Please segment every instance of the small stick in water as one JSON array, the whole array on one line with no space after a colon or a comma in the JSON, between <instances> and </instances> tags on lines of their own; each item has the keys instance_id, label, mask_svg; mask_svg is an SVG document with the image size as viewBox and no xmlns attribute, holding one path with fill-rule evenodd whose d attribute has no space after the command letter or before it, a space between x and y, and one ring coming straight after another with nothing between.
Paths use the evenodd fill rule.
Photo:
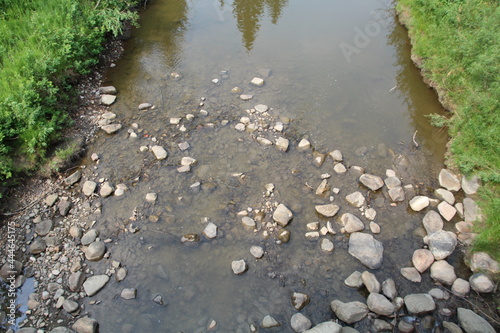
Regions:
<instances>
[{"instance_id":1,"label":"small stick in water","mask_svg":"<svg viewBox=\"0 0 500 333\"><path fill-rule=\"evenodd\" d=\"M413 137L413 141L417 149L419 146L415 139L416 135L418 131L417 129L414 133Z\"/></svg>"}]
</instances>

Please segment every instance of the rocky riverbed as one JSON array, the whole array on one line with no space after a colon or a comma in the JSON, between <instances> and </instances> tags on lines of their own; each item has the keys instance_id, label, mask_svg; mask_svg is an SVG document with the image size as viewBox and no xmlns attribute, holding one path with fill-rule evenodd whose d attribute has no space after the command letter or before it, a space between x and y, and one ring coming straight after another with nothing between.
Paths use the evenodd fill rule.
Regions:
<instances>
[{"instance_id":1,"label":"rocky riverbed","mask_svg":"<svg viewBox=\"0 0 500 333\"><path fill-rule=\"evenodd\" d=\"M98 127L97 140L91 139L84 163L63 176L33 181L29 191L19 198L25 207L7 218L4 227L14 224L16 235L16 263L2 262L1 277L7 283L14 274L13 287L29 290L26 302L16 313L20 332L85 332L110 331L109 324L95 318L139 312L149 319L121 320L115 332L156 331L154 314L163 309L179 311L207 287L201 284L182 292L182 301L172 304L177 294L156 290L142 269L148 258L169 257L164 245L182 262L184 254L201 249L200 258L211 254L220 260L212 266L225 273L223 279L236 285L240 278L254 274L262 281L279 280L286 289L270 288L271 303L266 297L253 297L246 291L240 304L254 302L259 311L246 316L242 313L230 322L216 316L191 315L192 322L164 326L165 331L184 331L245 332L267 331L324 332L439 332L494 332L498 325L497 312L488 310L480 301L499 293L493 277L499 273L499 265L484 253L476 253L466 259L471 271L463 270L463 252L474 238L473 225L482 218L474 199L479 185L478 179L468 179L442 168L432 184L422 184L413 174L409 156L380 145L373 149L362 147L355 152L341 151L335 147L315 147L313 138L292 130L292 122L278 106L265 105L258 97L272 71L261 69L242 86L223 85L231 73L224 71L211 80L214 90L226 89L232 96L232 107L217 108L211 96L199 96L187 100L176 116L166 118L155 128L144 119L158 116L162 110L152 101L137 101L133 118L124 118L115 102L121 96L113 86L87 86L87 95L94 96L81 116ZM326 280L357 293L356 299L339 298L330 291L307 292L307 284L322 280ZM397 251L407 232L419 237L418 245L411 252ZM163 276L161 284L177 286L179 280L159 264L156 275ZM294 241L304 246L305 255L295 254L296 263L287 262L285 253L296 253ZM167 79L182 84L182 73L171 73ZM8 329L8 309L2 309L2 324ZM131 309L129 304L139 304L147 313ZM378 157L377 161L364 158L371 154ZM196 271L208 269L200 262ZM120 153L111 153L120 144Z\"/></svg>"}]
</instances>

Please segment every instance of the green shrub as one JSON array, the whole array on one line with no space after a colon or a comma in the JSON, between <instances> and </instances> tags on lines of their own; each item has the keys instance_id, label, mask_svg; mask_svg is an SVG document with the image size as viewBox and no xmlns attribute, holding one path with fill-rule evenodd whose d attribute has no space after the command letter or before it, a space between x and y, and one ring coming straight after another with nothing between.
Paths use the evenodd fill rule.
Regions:
<instances>
[{"instance_id":1,"label":"green shrub","mask_svg":"<svg viewBox=\"0 0 500 333\"><path fill-rule=\"evenodd\" d=\"M131 9L135 2L128 2L120 0L101 0L96 2L88 0L34 0L28 1L0 0L0 180L11 177L16 160L21 159L35 162L44 155L48 145L56 139L60 129L68 124L68 113L65 106L71 96L71 82L74 75L88 74L93 66L98 63L98 55L103 49L103 43L107 33L117 35L121 32L123 19L136 22L137 16Z\"/></svg>"}]
</instances>

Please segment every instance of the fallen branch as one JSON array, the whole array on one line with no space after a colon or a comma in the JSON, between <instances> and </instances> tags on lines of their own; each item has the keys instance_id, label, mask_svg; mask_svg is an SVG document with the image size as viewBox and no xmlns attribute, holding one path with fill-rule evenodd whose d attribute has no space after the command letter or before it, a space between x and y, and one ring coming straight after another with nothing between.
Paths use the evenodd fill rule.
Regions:
<instances>
[{"instance_id":1,"label":"fallen branch","mask_svg":"<svg viewBox=\"0 0 500 333\"><path fill-rule=\"evenodd\" d=\"M414 133L413 138L413 143L414 143L416 148L420 147L419 146L415 139L416 137L416 135L418 131L417 129Z\"/></svg>"}]
</instances>

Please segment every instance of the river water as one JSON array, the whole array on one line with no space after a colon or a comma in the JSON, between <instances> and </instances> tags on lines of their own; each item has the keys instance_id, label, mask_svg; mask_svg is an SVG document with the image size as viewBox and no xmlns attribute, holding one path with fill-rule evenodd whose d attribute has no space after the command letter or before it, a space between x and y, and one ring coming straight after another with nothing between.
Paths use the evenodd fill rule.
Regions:
<instances>
[{"instance_id":1,"label":"river water","mask_svg":"<svg viewBox=\"0 0 500 333\"><path fill-rule=\"evenodd\" d=\"M427 272L418 286L402 278L398 269L411 265L411 253L422 246L421 214L411 213L406 202L392 206L385 193L369 191L358 183L355 173L336 175L330 157L319 167L314 165L312 151L323 153L341 149L346 167L357 166L385 178L385 169L396 169L405 184L417 185L419 193L428 194L442 166L446 135L430 125L426 114L443 112L434 92L427 87L412 63L406 31L397 22L391 1L287 0L156 0L147 2L147 9L141 13L140 28L133 30L124 55L107 74L106 85L114 85L119 92L117 101L111 108L125 128L111 137L100 132L88 151L101 157L93 172L96 179L103 178L114 184L125 183L130 188L124 196L102 199L102 213L94 224L104 238L114 239L109 247L112 260L118 260L129 272L124 282L110 282L102 292L86 301L86 310L100 322L101 332L204 332L212 320L216 320L216 332L249 332L252 324L259 327L264 315L273 315L282 325L273 331L290 332L290 317L296 312L291 303L291 292L305 292L312 300L301 312L316 324L332 318L329 304L333 299L366 301L367 291L348 288L342 281L354 271L367 269L347 252L348 237L340 232L339 218L327 219L316 214L313 206L333 201L341 207L338 216L349 211L362 219L369 234L368 221L359 210L346 204L345 195L360 190L377 213L376 221L383 231L374 236L385 244L383 268L372 271L380 281L392 276L401 295L430 289L431 283ZM268 206L283 202L295 215L286 229L292 234L289 243L278 243ZM335 244L334 252L321 251L319 240L306 240L307 223L318 221L322 227L330 220L337 234L324 236ZM201 234L208 220L218 226L218 237L189 244L179 241L185 233ZM281 135L291 141L287 152L257 144L256 135L273 140ZM166 160L156 161L150 152L140 152L140 146L163 145L170 155ZM249 117L263 132L240 132L234 129L241 117ZM340 193L314 194L324 173L330 173L329 185ZM245 229L241 222L241 211L260 218L255 231ZM233 275L230 262L244 258L250 268L243 275ZM178 173L177 168L185 155L198 160L189 173ZM123 288L137 288L137 299L124 301L119 295ZM103 274L109 267L109 260L91 264L94 274ZM255 244L266 249L262 259L254 259L248 250ZM296 146L303 137L311 141L312 150L300 151ZM266 114L246 112L261 103L271 108ZM158 193L156 203L145 202L146 193ZM266 81L260 88L249 83L256 76ZM138 104L148 102L156 107L138 111ZM273 195L266 196L265 184L274 183ZM190 148L182 152L177 144L188 141ZM248 102L240 99L239 94L254 95ZM409 167L397 166L403 155ZM164 306L152 301L161 294ZM179 125L169 123L175 117L181 118ZM186 114L193 114L194 120L186 121ZM284 131L272 130L281 123ZM138 135L136 139L128 137L131 131ZM237 86L242 92L231 92Z\"/></svg>"}]
</instances>

